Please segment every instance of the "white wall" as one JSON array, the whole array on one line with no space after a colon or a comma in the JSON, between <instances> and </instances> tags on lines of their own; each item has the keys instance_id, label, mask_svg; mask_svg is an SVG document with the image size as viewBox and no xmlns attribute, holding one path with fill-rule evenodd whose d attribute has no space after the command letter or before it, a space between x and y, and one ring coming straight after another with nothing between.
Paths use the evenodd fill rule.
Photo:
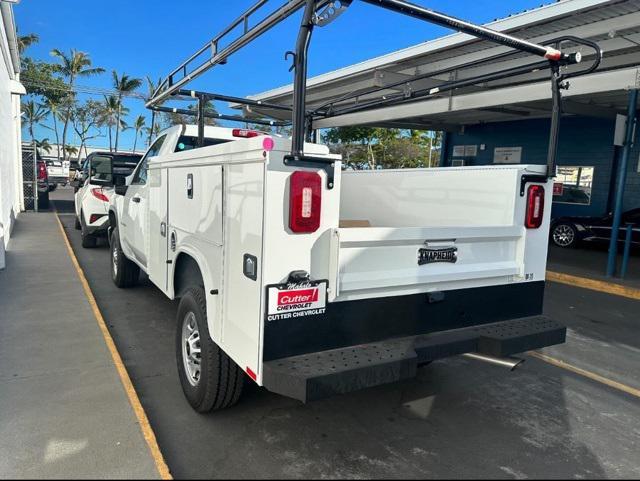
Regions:
<instances>
[{"instance_id":1,"label":"white wall","mask_svg":"<svg viewBox=\"0 0 640 481\"><path fill-rule=\"evenodd\" d=\"M4 267L4 250L8 244L14 221L20 209L21 200L19 163L20 153L20 119L19 96L11 94L11 85L15 78L6 32L4 26L5 22L0 20L0 269Z\"/></svg>"}]
</instances>

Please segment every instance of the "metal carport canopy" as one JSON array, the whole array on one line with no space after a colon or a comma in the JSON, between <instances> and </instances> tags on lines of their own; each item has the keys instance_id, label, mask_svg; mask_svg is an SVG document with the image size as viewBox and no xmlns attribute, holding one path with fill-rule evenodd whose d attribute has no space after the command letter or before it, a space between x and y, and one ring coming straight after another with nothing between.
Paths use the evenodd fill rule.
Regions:
<instances>
[{"instance_id":1,"label":"metal carport canopy","mask_svg":"<svg viewBox=\"0 0 640 481\"><path fill-rule=\"evenodd\" d=\"M598 72L571 80L571 87L565 94L564 112L571 114L611 117L624 112L627 101L626 90L637 86L640 79L640 0L561 0L561 1L490 23L491 28L539 43L566 35L575 35L597 42L606 53ZM307 108L312 109L352 92L359 92L362 96L337 103L342 106L351 105L386 94L434 86L451 79L460 79L530 63L534 60L526 54L516 53L497 62L464 66L470 63L507 52L508 48L473 38L465 34L456 33L366 61L309 79L307 85ZM424 100L339 116L315 119L314 129L350 125L369 125L446 130L477 123L549 117L551 95L548 79L548 72L544 71L463 89ZM248 98L291 106L292 86L284 86ZM263 112L276 118L287 119L287 113L264 110ZM375 87L386 88L373 95L366 92ZM429 76L429 72L448 71L444 74ZM420 74L420 80L411 79Z\"/></svg>"}]
</instances>

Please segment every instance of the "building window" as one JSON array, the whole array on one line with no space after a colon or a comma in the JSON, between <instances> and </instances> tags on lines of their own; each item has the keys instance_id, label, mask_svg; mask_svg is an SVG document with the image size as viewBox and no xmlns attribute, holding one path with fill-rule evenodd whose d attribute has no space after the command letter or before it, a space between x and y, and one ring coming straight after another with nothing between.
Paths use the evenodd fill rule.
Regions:
<instances>
[{"instance_id":1,"label":"building window","mask_svg":"<svg viewBox=\"0 0 640 481\"><path fill-rule=\"evenodd\" d=\"M554 183L553 194L553 201L557 203L579 204L588 205L591 203L591 199L594 171L594 167L578 166L557 166L557 176Z\"/></svg>"}]
</instances>

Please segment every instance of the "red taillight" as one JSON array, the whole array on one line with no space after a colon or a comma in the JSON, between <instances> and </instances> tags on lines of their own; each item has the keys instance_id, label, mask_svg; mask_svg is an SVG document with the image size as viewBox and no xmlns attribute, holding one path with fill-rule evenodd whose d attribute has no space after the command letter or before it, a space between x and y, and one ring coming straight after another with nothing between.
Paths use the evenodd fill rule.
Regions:
<instances>
[{"instance_id":1,"label":"red taillight","mask_svg":"<svg viewBox=\"0 0 640 481\"><path fill-rule=\"evenodd\" d=\"M314 172L300 171L296 171L291 175L290 182L290 192L289 227L295 233L308 233L315 232L320 226L321 205L322 195L321 179L318 173Z\"/></svg>"},{"instance_id":2,"label":"red taillight","mask_svg":"<svg viewBox=\"0 0 640 481\"><path fill-rule=\"evenodd\" d=\"M92 188L91 191L94 197L104 202L109 202L109 198L105 194L102 188Z\"/></svg>"},{"instance_id":3,"label":"red taillight","mask_svg":"<svg viewBox=\"0 0 640 481\"><path fill-rule=\"evenodd\" d=\"M544 213L544 199L545 195L543 186L539 185L532 185L528 188L527 207L525 225L526 228L539 228L542 224Z\"/></svg>"},{"instance_id":4,"label":"red taillight","mask_svg":"<svg viewBox=\"0 0 640 481\"><path fill-rule=\"evenodd\" d=\"M261 135L265 135L261 132L252 130L244 129L233 129L232 134L234 137L249 138L260 136Z\"/></svg>"},{"instance_id":5,"label":"red taillight","mask_svg":"<svg viewBox=\"0 0 640 481\"><path fill-rule=\"evenodd\" d=\"M38 162L38 180L39 180L43 181L47 179L47 171L46 166L44 162Z\"/></svg>"}]
</instances>

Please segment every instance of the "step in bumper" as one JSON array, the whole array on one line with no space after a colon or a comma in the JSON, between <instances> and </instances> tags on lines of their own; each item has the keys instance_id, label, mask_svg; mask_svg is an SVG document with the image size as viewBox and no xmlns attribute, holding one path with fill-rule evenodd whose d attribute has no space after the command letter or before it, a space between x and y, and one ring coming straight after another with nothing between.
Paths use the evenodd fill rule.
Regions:
<instances>
[{"instance_id":1,"label":"step in bumper","mask_svg":"<svg viewBox=\"0 0 640 481\"><path fill-rule=\"evenodd\" d=\"M545 316L533 316L460 329L408 337L278 359L264 363L263 384L269 391L306 402L410 378L415 376L418 365L431 361L470 352L502 357L565 342L567 328L556 321Z\"/></svg>"}]
</instances>

